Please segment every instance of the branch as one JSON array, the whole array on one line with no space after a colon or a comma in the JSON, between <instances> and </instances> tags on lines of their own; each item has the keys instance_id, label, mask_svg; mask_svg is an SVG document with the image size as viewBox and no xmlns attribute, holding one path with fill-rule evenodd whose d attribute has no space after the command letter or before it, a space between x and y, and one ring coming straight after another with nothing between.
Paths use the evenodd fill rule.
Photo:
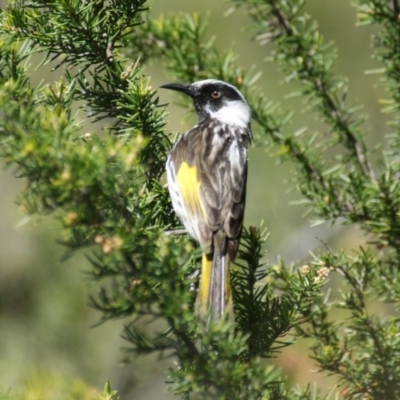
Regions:
<instances>
[{"instance_id":1,"label":"branch","mask_svg":"<svg viewBox=\"0 0 400 400\"><path fill-rule=\"evenodd\" d=\"M361 171L373 181L376 181L375 174L366 156L366 149L364 144L351 129L351 119L349 114L341 108L336 98L329 92L328 85L332 84L332 80L327 77L328 72L327 69L318 69L314 63L315 51L308 47L306 42L302 40L301 36L292 29L293 22L289 20L288 16L284 14L283 7L280 7L279 2L274 1L272 7L272 13L287 38L284 43L293 43L296 48L295 53L304 58L302 74L303 78L312 84L316 94L323 102L324 106L321 110L332 126L338 129L341 134L346 146L356 158Z\"/></svg>"}]
</instances>

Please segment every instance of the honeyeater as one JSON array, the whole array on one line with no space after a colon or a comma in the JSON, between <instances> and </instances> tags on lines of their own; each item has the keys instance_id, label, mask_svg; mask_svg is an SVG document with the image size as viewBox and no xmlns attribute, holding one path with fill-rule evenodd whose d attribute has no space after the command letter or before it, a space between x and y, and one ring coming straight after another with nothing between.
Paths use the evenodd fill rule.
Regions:
<instances>
[{"instance_id":1,"label":"honeyeater","mask_svg":"<svg viewBox=\"0 0 400 400\"><path fill-rule=\"evenodd\" d=\"M202 258L200 280L196 304L197 313L208 322L218 320L227 315L233 316L233 309L229 269L229 262L234 261L237 254L242 228L245 206L247 171L247 148L252 138L250 109L243 96L237 88L223 81L208 79L189 84L166 84L160 87L184 93L192 98L198 117L198 123L180 138L173 147L168 158L166 166L168 188L174 209L189 234L200 244L203 253Z\"/></svg>"}]
</instances>

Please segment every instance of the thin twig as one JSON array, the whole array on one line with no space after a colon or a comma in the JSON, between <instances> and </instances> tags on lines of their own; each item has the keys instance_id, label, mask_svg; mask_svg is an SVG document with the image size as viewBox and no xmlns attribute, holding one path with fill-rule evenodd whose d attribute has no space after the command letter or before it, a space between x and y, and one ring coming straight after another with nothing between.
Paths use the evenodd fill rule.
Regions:
<instances>
[{"instance_id":1,"label":"thin twig","mask_svg":"<svg viewBox=\"0 0 400 400\"><path fill-rule=\"evenodd\" d=\"M176 229L174 230L168 230L164 231L164 234L168 236L181 235L186 234L188 233L186 229Z\"/></svg>"}]
</instances>

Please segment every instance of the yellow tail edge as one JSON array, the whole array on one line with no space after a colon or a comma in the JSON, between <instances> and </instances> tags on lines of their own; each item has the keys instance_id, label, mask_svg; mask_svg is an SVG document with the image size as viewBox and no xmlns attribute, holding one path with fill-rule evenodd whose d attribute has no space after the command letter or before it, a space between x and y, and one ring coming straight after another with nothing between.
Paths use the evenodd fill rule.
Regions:
<instances>
[{"instance_id":1,"label":"yellow tail edge","mask_svg":"<svg viewBox=\"0 0 400 400\"><path fill-rule=\"evenodd\" d=\"M201 272L199 286L196 303L196 313L203 320L208 322L213 319L219 319L222 317L215 318L212 308L212 292L218 288L212 288L213 282L213 254L207 254L203 253L201 263ZM226 276L224 280L225 284L223 289L225 301L225 310L224 314L228 316L231 321L234 321L232 292L230 279L229 268L227 265L225 269Z\"/></svg>"}]
</instances>

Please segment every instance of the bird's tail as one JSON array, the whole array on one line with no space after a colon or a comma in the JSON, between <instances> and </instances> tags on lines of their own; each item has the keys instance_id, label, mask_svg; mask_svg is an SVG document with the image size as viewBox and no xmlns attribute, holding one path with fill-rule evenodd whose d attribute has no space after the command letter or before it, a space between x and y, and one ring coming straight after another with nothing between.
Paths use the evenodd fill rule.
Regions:
<instances>
[{"instance_id":1,"label":"bird's tail","mask_svg":"<svg viewBox=\"0 0 400 400\"><path fill-rule=\"evenodd\" d=\"M233 307L229 268L229 256L227 250L227 241L225 236L221 231L214 236L213 251L211 254L203 254L202 258L201 275L196 307L197 311L201 318L208 322L211 321L217 321L226 316L233 321Z\"/></svg>"}]
</instances>

